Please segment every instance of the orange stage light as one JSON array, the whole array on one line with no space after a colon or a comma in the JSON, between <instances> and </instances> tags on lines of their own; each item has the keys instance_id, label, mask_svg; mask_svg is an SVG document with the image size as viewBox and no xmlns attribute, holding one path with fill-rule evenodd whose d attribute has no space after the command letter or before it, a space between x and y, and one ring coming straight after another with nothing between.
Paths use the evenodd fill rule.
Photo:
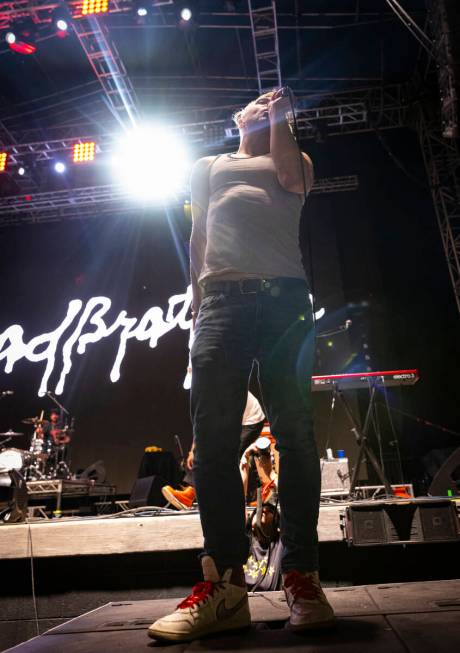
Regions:
<instances>
[{"instance_id":1,"label":"orange stage light","mask_svg":"<svg viewBox=\"0 0 460 653\"><path fill-rule=\"evenodd\" d=\"M8 154L7 152L1 152L0 150L0 172L4 172L6 169L7 164Z\"/></svg>"},{"instance_id":2,"label":"orange stage light","mask_svg":"<svg viewBox=\"0 0 460 653\"><path fill-rule=\"evenodd\" d=\"M95 142L82 142L74 144L73 152L73 162L76 163L86 162L93 161L95 157Z\"/></svg>"},{"instance_id":3,"label":"orange stage light","mask_svg":"<svg viewBox=\"0 0 460 653\"><path fill-rule=\"evenodd\" d=\"M82 9L82 16L104 13L108 12L109 8L109 0L83 0Z\"/></svg>"}]
</instances>

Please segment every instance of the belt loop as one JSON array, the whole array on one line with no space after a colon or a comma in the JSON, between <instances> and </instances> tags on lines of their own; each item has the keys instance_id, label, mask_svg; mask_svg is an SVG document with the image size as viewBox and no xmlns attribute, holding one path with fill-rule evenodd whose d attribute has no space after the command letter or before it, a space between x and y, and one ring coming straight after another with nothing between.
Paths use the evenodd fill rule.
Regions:
<instances>
[{"instance_id":1,"label":"belt loop","mask_svg":"<svg viewBox=\"0 0 460 653\"><path fill-rule=\"evenodd\" d=\"M245 290L244 285L245 283L249 281L249 282L253 281L250 279L242 279L237 281L240 294L257 294L258 290L257 289L249 290Z\"/></svg>"}]
</instances>

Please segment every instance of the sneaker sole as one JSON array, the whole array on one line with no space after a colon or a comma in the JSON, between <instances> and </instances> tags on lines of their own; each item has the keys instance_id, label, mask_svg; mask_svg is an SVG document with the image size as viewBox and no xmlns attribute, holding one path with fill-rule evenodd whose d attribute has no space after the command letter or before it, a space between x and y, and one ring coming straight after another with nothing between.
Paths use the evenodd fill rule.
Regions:
<instances>
[{"instance_id":1,"label":"sneaker sole","mask_svg":"<svg viewBox=\"0 0 460 653\"><path fill-rule=\"evenodd\" d=\"M187 510L191 508L191 506L188 506L180 502L170 491L165 488L162 488L162 493L166 500L173 505L179 510Z\"/></svg>"},{"instance_id":2,"label":"sneaker sole","mask_svg":"<svg viewBox=\"0 0 460 653\"><path fill-rule=\"evenodd\" d=\"M314 630L329 629L335 627L337 623L335 618L333 618L328 620L319 622L294 625L289 621L287 622L286 627L290 630L294 632L305 632Z\"/></svg>"},{"instance_id":3,"label":"sneaker sole","mask_svg":"<svg viewBox=\"0 0 460 653\"><path fill-rule=\"evenodd\" d=\"M148 634L152 639L166 641L184 642L193 641L197 639L201 639L219 633L243 631L247 631L251 626L251 622L245 624L237 623L233 624L229 621L221 621L223 622L218 622L211 627L197 631L193 633L187 634L152 630L150 627L148 630Z\"/></svg>"}]
</instances>

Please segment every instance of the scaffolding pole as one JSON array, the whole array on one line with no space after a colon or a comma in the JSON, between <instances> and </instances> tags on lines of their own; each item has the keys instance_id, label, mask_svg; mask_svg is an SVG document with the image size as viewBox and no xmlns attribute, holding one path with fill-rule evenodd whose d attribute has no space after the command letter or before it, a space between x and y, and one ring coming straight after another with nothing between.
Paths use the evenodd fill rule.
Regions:
<instances>
[{"instance_id":1,"label":"scaffolding pole","mask_svg":"<svg viewBox=\"0 0 460 653\"><path fill-rule=\"evenodd\" d=\"M455 139L446 140L442 135L439 121L428 120L424 111L420 106L418 121L418 133L425 167L429 182L438 225L457 307L460 313L460 154L458 143Z\"/></svg>"},{"instance_id":2,"label":"scaffolding pole","mask_svg":"<svg viewBox=\"0 0 460 653\"><path fill-rule=\"evenodd\" d=\"M253 42L257 75L259 94L272 90L275 87L281 87L282 83L279 50L276 9L276 5L275 0L248 0L248 5L250 17Z\"/></svg>"}]
</instances>

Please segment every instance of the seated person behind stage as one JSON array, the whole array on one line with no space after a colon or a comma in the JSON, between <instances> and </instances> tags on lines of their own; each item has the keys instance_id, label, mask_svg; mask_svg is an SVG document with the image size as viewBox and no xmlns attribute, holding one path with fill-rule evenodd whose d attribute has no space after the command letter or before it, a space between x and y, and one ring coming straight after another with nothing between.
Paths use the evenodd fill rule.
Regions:
<instances>
[{"instance_id":1,"label":"seated person behind stage","mask_svg":"<svg viewBox=\"0 0 460 653\"><path fill-rule=\"evenodd\" d=\"M256 496L254 485L251 481L251 470L253 464L254 466L258 481L262 489L262 502L266 503L271 501L275 502L277 493L278 477L279 454L275 448L276 442L270 432L268 424L265 424L262 434L256 441L246 448L240 460L240 471L243 483L244 493L249 505L255 505Z\"/></svg>"},{"instance_id":2,"label":"seated person behind stage","mask_svg":"<svg viewBox=\"0 0 460 653\"><path fill-rule=\"evenodd\" d=\"M265 416L260 404L254 395L248 390L247 402L242 420L242 428L240 438L240 457L244 452L259 436L264 425ZM183 480L184 486L182 490L177 490L168 485L162 488L162 492L167 501L179 510L186 510L191 508L196 496L194 485L193 472L193 467L195 443L193 442L186 461L187 472Z\"/></svg>"}]
</instances>

